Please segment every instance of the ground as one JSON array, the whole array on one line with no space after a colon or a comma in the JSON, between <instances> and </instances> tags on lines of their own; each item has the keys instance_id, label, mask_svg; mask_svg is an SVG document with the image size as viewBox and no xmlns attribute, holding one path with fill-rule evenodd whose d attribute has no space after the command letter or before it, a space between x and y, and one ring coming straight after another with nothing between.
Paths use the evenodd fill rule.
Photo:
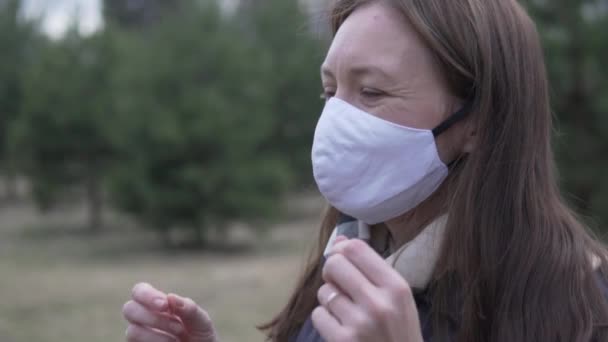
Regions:
<instances>
[{"instance_id":1,"label":"ground","mask_svg":"<svg viewBox=\"0 0 608 342\"><path fill-rule=\"evenodd\" d=\"M208 310L215 322L223 342L264 341L263 335L256 330L254 326L269 319L284 303L304 262L307 251L315 241L322 202L315 195L295 196L289 203L290 208L283 223L274 223L266 235L255 237L243 230L236 229L235 240L244 241L249 247L242 251L174 252L164 248L155 234L144 231L123 219L109 215L107 232L92 237L81 228L84 221L83 211L77 207L69 207L58 210L49 215L40 215L29 205L24 204L5 207L0 210L0 342L95 342L124 341L125 324L121 314L122 305L129 298L131 286L140 281L149 282L166 291L172 291L192 298Z\"/></svg>"}]
</instances>

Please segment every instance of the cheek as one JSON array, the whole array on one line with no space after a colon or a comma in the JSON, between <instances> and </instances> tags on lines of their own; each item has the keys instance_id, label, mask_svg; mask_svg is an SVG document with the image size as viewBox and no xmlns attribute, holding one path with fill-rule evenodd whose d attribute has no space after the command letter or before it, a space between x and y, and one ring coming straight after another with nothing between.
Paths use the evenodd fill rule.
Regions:
<instances>
[{"instance_id":1,"label":"cheek","mask_svg":"<svg viewBox=\"0 0 608 342\"><path fill-rule=\"evenodd\" d=\"M385 120L404 126L420 129L431 129L435 127L437 122L442 120L440 108L435 105L413 99L404 100L397 98L387 98L383 103L369 111L375 112L377 116Z\"/></svg>"}]
</instances>

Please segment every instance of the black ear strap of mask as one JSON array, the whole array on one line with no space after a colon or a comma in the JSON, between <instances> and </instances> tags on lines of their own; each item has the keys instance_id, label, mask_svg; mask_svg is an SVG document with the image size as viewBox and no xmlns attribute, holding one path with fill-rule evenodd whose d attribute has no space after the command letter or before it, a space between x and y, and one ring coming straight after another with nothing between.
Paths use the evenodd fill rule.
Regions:
<instances>
[{"instance_id":1,"label":"black ear strap of mask","mask_svg":"<svg viewBox=\"0 0 608 342\"><path fill-rule=\"evenodd\" d=\"M437 137L459 121L465 118L471 111L473 107L474 100L471 96L465 103L462 108L453 114L440 124L432 130L434 137Z\"/></svg>"}]
</instances>

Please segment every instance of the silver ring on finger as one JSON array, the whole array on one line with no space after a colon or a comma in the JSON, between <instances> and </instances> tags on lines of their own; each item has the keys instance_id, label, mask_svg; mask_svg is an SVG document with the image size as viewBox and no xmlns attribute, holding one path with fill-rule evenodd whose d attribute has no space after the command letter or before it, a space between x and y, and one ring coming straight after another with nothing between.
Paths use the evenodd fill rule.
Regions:
<instances>
[{"instance_id":1,"label":"silver ring on finger","mask_svg":"<svg viewBox=\"0 0 608 342\"><path fill-rule=\"evenodd\" d=\"M335 300L340 294L336 291L334 291L329 294L325 303L325 306L329 308L329 306L333 300Z\"/></svg>"}]
</instances>

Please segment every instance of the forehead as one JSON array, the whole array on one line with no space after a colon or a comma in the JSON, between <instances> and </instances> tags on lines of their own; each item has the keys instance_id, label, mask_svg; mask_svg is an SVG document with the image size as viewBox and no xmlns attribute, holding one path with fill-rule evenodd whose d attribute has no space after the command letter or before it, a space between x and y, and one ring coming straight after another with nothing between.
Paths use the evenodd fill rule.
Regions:
<instances>
[{"instance_id":1,"label":"forehead","mask_svg":"<svg viewBox=\"0 0 608 342\"><path fill-rule=\"evenodd\" d=\"M384 71L392 74L398 72L402 74L413 71L429 61L431 56L413 29L399 10L381 1L375 1L359 7L348 17L340 27L333 40L323 66L332 70L360 66L371 66L380 68Z\"/></svg>"}]
</instances>

